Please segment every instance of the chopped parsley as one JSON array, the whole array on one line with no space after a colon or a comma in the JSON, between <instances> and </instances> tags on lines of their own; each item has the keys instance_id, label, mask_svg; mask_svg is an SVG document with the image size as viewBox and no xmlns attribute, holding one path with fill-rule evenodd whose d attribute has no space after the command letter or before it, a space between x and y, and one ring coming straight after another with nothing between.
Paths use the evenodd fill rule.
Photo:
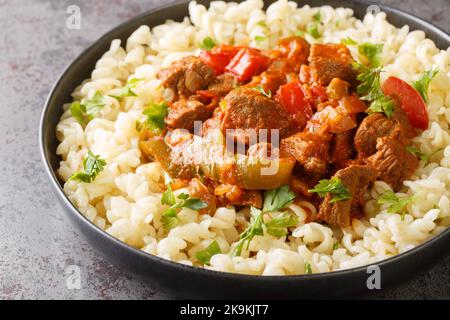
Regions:
<instances>
[{"instance_id":1,"label":"chopped parsley","mask_svg":"<svg viewBox=\"0 0 450 320\"><path fill-rule=\"evenodd\" d=\"M149 130L159 133L164 129L164 119L165 117L168 113L168 107L166 103L164 102L160 102L162 103L151 103L149 107L144 110L143 113L147 118L146 120L146 124Z\"/></svg>"},{"instance_id":2,"label":"chopped parsley","mask_svg":"<svg viewBox=\"0 0 450 320\"><path fill-rule=\"evenodd\" d=\"M424 72L419 80L413 83L413 87L418 91L426 103L428 100L428 94L429 86L434 77L439 73L439 69L435 69L433 70L429 70Z\"/></svg>"},{"instance_id":3,"label":"chopped parsley","mask_svg":"<svg viewBox=\"0 0 450 320\"><path fill-rule=\"evenodd\" d=\"M312 36L313 38L317 39L321 37L321 34L319 30L319 24L312 22L314 23L310 23L307 25L306 32Z\"/></svg>"},{"instance_id":4,"label":"chopped parsley","mask_svg":"<svg viewBox=\"0 0 450 320\"><path fill-rule=\"evenodd\" d=\"M339 249L340 245L338 241L336 241L333 245L333 251Z\"/></svg>"},{"instance_id":5,"label":"chopped parsley","mask_svg":"<svg viewBox=\"0 0 450 320\"><path fill-rule=\"evenodd\" d=\"M376 44L368 43L367 42L359 45L358 48L359 53L365 56L368 60L369 64L372 68L376 68L380 66L381 64L381 53L382 55L384 45L382 44Z\"/></svg>"},{"instance_id":6,"label":"chopped parsley","mask_svg":"<svg viewBox=\"0 0 450 320\"><path fill-rule=\"evenodd\" d=\"M85 125L94 118L94 117L105 105L104 98L102 94L98 91L96 91L93 96L89 99L85 98L81 100L81 102L76 101L71 104L70 109L72 115L81 125Z\"/></svg>"},{"instance_id":7,"label":"chopped parsley","mask_svg":"<svg viewBox=\"0 0 450 320\"><path fill-rule=\"evenodd\" d=\"M263 21L260 21L256 24L259 26L264 27L262 28L267 28L267 26L266 22L262 20Z\"/></svg>"},{"instance_id":8,"label":"chopped parsley","mask_svg":"<svg viewBox=\"0 0 450 320\"><path fill-rule=\"evenodd\" d=\"M199 260L202 264L209 265L211 257L217 254L220 254L221 252L220 246L218 245L217 241L213 241L208 247L203 250L197 252L196 255L197 260Z\"/></svg>"},{"instance_id":9,"label":"chopped parsley","mask_svg":"<svg viewBox=\"0 0 450 320\"><path fill-rule=\"evenodd\" d=\"M339 178L335 177L329 180L327 179L322 180L316 185L314 189L310 189L309 192L320 194L318 195L324 198L327 194L331 194L332 196L330 203L333 203L349 199L351 199L351 195L348 189L344 185Z\"/></svg>"},{"instance_id":10,"label":"chopped parsley","mask_svg":"<svg viewBox=\"0 0 450 320\"><path fill-rule=\"evenodd\" d=\"M406 213L407 213L406 208L408 204L412 201L414 197L413 195L403 198L399 198L393 191L389 190L388 190L377 200L378 204L388 204L389 206L387 210L387 213L397 213L401 215L402 219L403 220Z\"/></svg>"},{"instance_id":11,"label":"chopped parsley","mask_svg":"<svg viewBox=\"0 0 450 320\"><path fill-rule=\"evenodd\" d=\"M441 149L439 149L427 155L422 152L417 148L413 146L410 146L406 148L408 152L409 152L418 157L421 161L424 167L425 166L429 163L431 157L432 157L441 151L443 150Z\"/></svg>"},{"instance_id":12,"label":"chopped parsley","mask_svg":"<svg viewBox=\"0 0 450 320\"><path fill-rule=\"evenodd\" d=\"M316 22L321 23L322 21L322 17L320 9L318 12L313 15L313 20Z\"/></svg>"},{"instance_id":13,"label":"chopped parsley","mask_svg":"<svg viewBox=\"0 0 450 320\"><path fill-rule=\"evenodd\" d=\"M272 94L271 90L269 90L266 92L262 86L257 86L251 89L253 89L254 90L261 93L262 94L268 98L272 98Z\"/></svg>"},{"instance_id":14,"label":"chopped parsley","mask_svg":"<svg viewBox=\"0 0 450 320\"><path fill-rule=\"evenodd\" d=\"M305 268L304 266L305 272L305 274L312 274L312 269L310 263L305 263Z\"/></svg>"},{"instance_id":15,"label":"chopped parsley","mask_svg":"<svg viewBox=\"0 0 450 320\"><path fill-rule=\"evenodd\" d=\"M201 49L209 51L213 49L216 45L215 41L210 37L205 37L202 41L200 45L200 47Z\"/></svg>"},{"instance_id":16,"label":"chopped parsley","mask_svg":"<svg viewBox=\"0 0 450 320\"><path fill-rule=\"evenodd\" d=\"M109 95L119 101L122 99L120 98L126 97L137 96L137 95L133 90L137 85L139 82L143 80L144 79L135 78L131 78L133 79L129 79L126 84L125 87L122 88L120 93L118 94L120 95Z\"/></svg>"},{"instance_id":17,"label":"chopped parsley","mask_svg":"<svg viewBox=\"0 0 450 320\"><path fill-rule=\"evenodd\" d=\"M350 37L348 37L346 38L341 40L341 43L345 45L357 45L358 43Z\"/></svg>"},{"instance_id":18,"label":"chopped parsley","mask_svg":"<svg viewBox=\"0 0 450 320\"><path fill-rule=\"evenodd\" d=\"M177 209L183 208L187 208L198 211L199 210L207 207L209 205L207 203L201 200L196 198L191 198L187 193L182 193L176 197L173 192L170 184L167 184L167 190L163 194L161 200L161 204L169 205L170 207L163 212L162 215L161 221L165 230L167 231L174 228L178 225Z\"/></svg>"},{"instance_id":19,"label":"chopped parsley","mask_svg":"<svg viewBox=\"0 0 450 320\"><path fill-rule=\"evenodd\" d=\"M359 73L357 79L361 82L357 89L357 92L361 99L365 101L371 102L371 103L368 109L368 113L384 113L388 118L392 117L394 110L394 100L389 97L384 95L381 88L380 77L383 68L371 68L361 64L355 62L353 65L354 69Z\"/></svg>"},{"instance_id":20,"label":"chopped parsley","mask_svg":"<svg viewBox=\"0 0 450 320\"><path fill-rule=\"evenodd\" d=\"M258 35L254 37L254 41L255 39L256 43L260 43L266 41L267 39L267 37L266 36L262 36Z\"/></svg>"},{"instance_id":21,"label":"chopped parsley","mask_svg":"<svg viewBox=\"0 0 450 320\"><path fill-rule=\"evenodd\" d=\"M98 174L103 170L106 165L106 160L101 159L99 155L95 155L89 150L83 161L83 172L78 172L74 174L70 177L69 181L73 180L79 182L90 183L95 180Z\"/></svg>"},{"instance_id":22,"label":"chopped parsley","mask_svg":"<svg viewBox=\"0 0 450 320\"><path fill-rule=\"evenodd\" d=\"M264 228L267 233L275 237L281 237L287 234L286 228L292 227L298 225L298 220L297 216L284 212L278 216L273 218L265 224L263 218L265 213L277 211L286 207L291 204L295 197L295 194L290 190L287 185L277 189L266 191L264 194L264 202L262 211L252 206L250 209L251 217L250 224L240 236L240 239L233 250L233 255L240 256L245 245L247 250L249 248L250 242L255 236L264 234Z\"/></svg>"}]
</instances>

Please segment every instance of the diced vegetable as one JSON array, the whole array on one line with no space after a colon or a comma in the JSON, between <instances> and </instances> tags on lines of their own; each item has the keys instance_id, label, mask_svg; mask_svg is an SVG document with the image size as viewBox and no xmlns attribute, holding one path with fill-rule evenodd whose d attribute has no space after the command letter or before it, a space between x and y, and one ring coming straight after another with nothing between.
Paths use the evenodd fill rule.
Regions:
<instances>
[{"instance_id":1,"label":"diced vegetable","mask_svg":"<svg viewBox=\"0 0 450 320\"><path fill-rule=\"evenodd\" d=\"M404 81L396 77L389 77L384 83L382 87L383 92L387 95L395 98L399 102L401 107L407 114L411 125L417 128L424 130L428 128L429 119L428 114L426 109L426 105L421 95L410 85Z\"/></svg>"},{"instance_id":2,"label":"diced vegetable","mask_svg":"<svg viewBox=\"0 0 450 320\"><path fill-rule=\"evenodd\" d=\"M249 80L255 75L259 74L264 70L270 60L258 50L253 48L242 48L230 62L226 67L225 70L237 76L239 81L244 82Z\"/></svg>"},{"instance_id":3,"label":"diced vegetable","mask_svg":"<svg viewBox=\"0 0 450 320\"><path fill-rule=\"evenodd\" d=\"M313 110L311 105L308 99L300 82L294 81L280 87L275 98L289 113L294 115L297 122L300 127L303 127L313 114Z\"/></svg>"},{"instance_id":4,"label":"diced vegetable","mask_svg":"<svg viewBox=\"0 0 450 320\"><path fill-rule=\"evenodd\" d=\"M205 50L201 52L199 57L202 61L213 69L217 75L224 73L226 67L238 52L242 48L238 47L225 45L221 45L221 46L213 48L211 51Z\"/></svg>"}]
</instances>

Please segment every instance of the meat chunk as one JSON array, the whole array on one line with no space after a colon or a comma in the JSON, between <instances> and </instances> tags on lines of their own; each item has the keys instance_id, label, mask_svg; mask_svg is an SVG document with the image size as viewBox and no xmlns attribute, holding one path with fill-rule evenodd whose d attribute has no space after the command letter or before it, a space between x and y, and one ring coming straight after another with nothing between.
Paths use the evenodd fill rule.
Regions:
<instances>
[{"instance_id":1,"label":"meat chunk","mask_svg":"<svg viewBox=\"0 0 450 320\"><path fill-rule=\"evenodd\" d=\"M340 169L345 167L348 160L351 159L354 153L353 141L355 133L355 130L350 130L344 132L333 135L330 145L330 159L332 163L334 163L336 168Z\"/></svg>"},{"instance_id":2,"label":"meat chunk","mask_svg":"<svg viewBox=\"0 0 450 320\"><path fill-rule=\"evenodd\" d=\"M288 70L298 73L302 64L306 64L308 58L310 54L310 50L311 46L306 40L301 37L297 36L292 36L280 40L278 45L278 49L284 59L286 59Z\"/></svg>"},{"instance_id":3,"label":"meat chunk","mask_svg":"<svg viewBox=\"0 0 450 320\"><path fill-rule=\"evenodd\" d=\"M333 195L328 193L320 206L318 215L316 216L316 220L325 222L330 225L334 226L345 227L349 226L354 217L360 214L365 203L364 195L368 188L377 178L378 172L371 167L366 165L352 165L337 172L334 177L339 178L343 185L347 188L351 195L351 199L336 202L332 202Z\"/></svg>"},{"instance_id":4,"label":"meat chunk","mask_svg":"<svg viewBox=\"0 0 450 320\"><path fill-rule=\"evenodd\" d=\"M416 156L415 156L406 150L405 145L390 137L378 138L376 147L377 149L377 153L367 159L366 163L381 173L379 179L391 185L396 191L401 187L404 180L409 179L419 165L419 161Z\"/></svg>"},{"instance_id":5,"label":"meat chunk","mask_svg":"<svg viewBox=\"0 0 450 320\"><path fill-rule=\"evenodd\" d=\"M282 153L286 152L296 159L297 162L303 170L306 173L317 176L317 175L322 176L327 172L329 159L329 154L328 156L329 149L330 135L325 133L320 134L309 132L301 132L284 139L282 139L280 148Z\"/></svg>"},{"instance_id":6,"label":"meat chunk","mask_svg":"<svg viewBox=\"0 0 450 320\"><path fill-rule=\"evenodd\" d=\"M229 93L232 90L238 85L238 81L236 77L234 75L227 73L226 73L219 76L215 79L213 81L208 87L208 90L212 93L220 97L222 97Z\"/></svg>"},{"instance_id":7,"label":"meat chunk","mask_svg":"<svg viewBox=\"0 0 450 320\"><path fill-rule=\"evenodd\" d=\"M185 96L189 96L193 94L198 90L205 89L215 78L213 69L206 65L197 57L190 56L175 62L169 67L160 71L158 77L160 80L163 87L171 89L175 95Z\"/></svg>"},{"instance_id":8,"label":"meat chunk","mask_svg":"<svg viewBox=\"0 0 450 320\"><path fill-rule=\"evenodd\" d=\"M372 155L376 152L377 139L381 137L389 136L405 146L408 142L403 132L404 130L401 124L395 120L386 118L382 113L374 113L365 118L360 125L356 133L354 143L360 159L368 157Z\"/></svg>"},{"instance_id":9,"label":"meat chunk","mask_svg":"<svg viewBox=\"0 0 450 320\"><path fill-rule=\"evenodd\" d=\"M349 50L345 45L337 44L314 44L311 48L311 53L309 57L310 66L311 66L315 77L321 85L326 86L335 78L347 81L351 84L355 84L357 73L352 66L353 59Z\"/></svg>"},{"instance_id":10,"label":"meat chunk","mask_svg":"<svg viewBox=\"0 0 450 320\"><path fill-rule=\"evenodd\" d=\"M192 96L188 99L181 99L174 103L173 103L165 120L167 125L172 128L180 128L188 130L192 132L194 128L194 121L204 121L211 117L213 113L214 109L214 105L210 104L206 105L202 102L201 102L197 96Z\"/></svg>"},{"instance_id":11,"label":"meat chunk","mask_svg":"<svg viewBox=\"0 0 450 320\"><path fill-rule=\"evenodd\" d=\"M247 88L237 88L228 94L224 99L225 105L225 112L221 124L222 132L233 138L238 142L248 144L252 136L255 137L259 134L259 130L268 129L268 140L270 143L271 137L270 129L278 129L280 137L285 136L288 132L290 125L290 120L289 116L282 106L277 102L263 95L259 92L255 90ZM234 129L234 133L226 132L230 129Z\"/></svg>"}]
</instances>

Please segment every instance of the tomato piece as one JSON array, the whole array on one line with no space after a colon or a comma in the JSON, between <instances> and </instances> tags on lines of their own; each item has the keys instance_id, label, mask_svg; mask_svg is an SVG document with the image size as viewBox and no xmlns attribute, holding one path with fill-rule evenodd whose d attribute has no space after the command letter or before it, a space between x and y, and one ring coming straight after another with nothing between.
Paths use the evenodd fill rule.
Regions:
<instances>
[{"instance_id":1,"label":"tomato piece","mask_svg":"<svg viewBox=\"0 0 450 320\"><path fill-rule=\"evenodd\" d=\"M417 128L424 130L428 128L429 119L428 114L426 109L426 105L423 99L419 93L410 85L404 81L396 77L391 76L383 83L382 89L384 94L392 97L399 102L402 109L408 116L409 121L411 125Z\"/></svg>"},{"instance_id":2,"label":"tomato piece","mask_svg":"<svg viewBox=\"0 0 450 320\"><path fill-rule=\"evenodd\" d=\"M263 55L259 50L252 48L242 48L234 57L226 67L225 70L237 76L239 81L244 82L250 80L253 76L258 74L262 72L268 66L269 58Z\"/></svg>"},{"instance_id":3,"label":"tomato piece","mask_svg":"<svg viewBox=\"0 0 450 320\"><path fill-rule=\"evenodd\" d=\"M274 99L279 102L293 117L300 127L303 127L306 123L313 115L313 110L304 89L299 81L295 81L284 85L280 87Z\"/></svg>"},{"instance_id":4,"label":"tomato piece","mask_svg":"<svg viewBox=\"0 0 450 320\"><path fill-rule=\"evenodd\" d=\"M214 48L210 51L203 50L200 54L199 57L205 64L209 66L215 71L216 75L219 75L224 73L226 67L234 57L239 51L242 47L238 47L226 45L222 45Z\"/></svg>"}]
</instances>

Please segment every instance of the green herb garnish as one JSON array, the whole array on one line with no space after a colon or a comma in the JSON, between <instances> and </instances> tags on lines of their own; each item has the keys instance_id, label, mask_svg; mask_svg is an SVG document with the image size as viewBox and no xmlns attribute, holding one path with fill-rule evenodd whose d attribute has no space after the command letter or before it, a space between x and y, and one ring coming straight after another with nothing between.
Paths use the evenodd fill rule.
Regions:
<instances>
[{"instance_id":1,"label":"green herb garnish","mask_svg":"<svg viewBox=\"0 0 450 320\"><path fill-rule=\"evenodd\" d=\"M350 37L348 37L346 38L341 40L341 43L345 45L357 45L358 43Z\"/></svg>"},{"instance_id":2,"label":"green herb garnish","mask_svg":"<svg viewBox=\"0 0 450 320\"><path fill-rule=\"evenodd\" d=\"M305 274L312 274L312 269L310 263L305 263L305 269L304 267L305 271Z\"/></svg>"},{"instance_id":3,"label":"green herb garnish","mask_svg":"<svg viewBox=\"0 0 450 320\"><path fill-rule=\"evenodd\" d=\"M310 189L309 192L319 194L319 196L324 197L328 194L331 194L332 196L330 203L334 203L340 201L351 199L351 195L348 189L344 185L339 178L335 177L329 180L327 179L322 180L316 185L314 189Z\"/></svg>"},{"instance_id":4,"label":"green herb garnish","mask_svg":"<svg viewBox=\"0 0 450 320\"><path fill-rule=\"evenodd\" d=\"M389 190L388 190L377 200L378 204L388 204L389 206L387 210L387 213L397 213L401 215L402 219L403 220L406 213L407 213L406 208L408 204L412 201L414 197L413 195L403 198L399 198L393 191Z\"/></svg>"},{"instance_id":5,"label":"green herb garnish","mask_svg":"<svg viewBox=\"0 0 450 320\"><path fill-rule=\"evenodd\" d=\"M203 264L208 265L210 264L210 261L211 257L217 254L220 254L221 252L220 246L218 245L217 241L213 241L208 247L203 250L197 252L196 255L197 260Z\"/></svg>"},{"instance_id":6,"label":"green herb garnish","mask_svg":"<svg viewBox=\"0 0 450 320\"><path fill-rule=\"evenodd\" d=\"M81 100L81 102L76 101L71 104L70 109L72 116L82 125L86 124L93 119L96 114L105 106L104 98L102 94L98 91L96 91L93 96L89 99L85 98Z\"/></svg>"},{"instance_id":7,"label":"green herb garnish","mask_svg":"<svg viewBox=\"0 0 450 320\"><path fill-rule=\"evenodd\" d=\"M431 157L432 157L438 153L443 150L442 148L435 151L430 154L425 154L422 152L417 148L413 146L409 146L405 149L407 149L407 151L418 157L421 161L424 167L425 166L429 163Z\"/></svg>"},{"instance_id":8,"label":"green herb garnish","mask_svg":"<svg viewBox=\"0 0 450 320\"><path fill-rule=\"evenodd\" d=\"M267 40L267 37L266 36L262 36L258 35L254 37L254 40L258 43L259 43L263 42Z\"/></svg>"},{"instance_id":9,"label":"green herb garnish","mask_svg":"<svg viewBox=\"0 0 450 320\"><path fill-rule=\"evenodd\" d=\"M363 43L358 46L359 53L363 55L368 59L369 63L369 64L372 68L376 68L380 66L381 64L381 53L382 55L384 45L382 44Z\"/></svg>"},{"instance_id":10,"label":"green herb garnish","mask_svg":"<svg viewBox=\"0 0 450 320\"><path fill-rule=\"evenodd\" d=\"M167 103L164 102L160 103L151 103L149 107L144 110L143 113L147 117L146 124L148 128L152 131L159 133L164 129L164 119L165 117L168 113L168 108Z\"/></svg>"},{"instance_id":11,"label":"green herb garnish","mask_svg":"<svg viewBox=\"0 0 450 320\"><path fill-rule=\"evenodd\" d=\"M262 86L255 86L257 87L253 87L252 89L258 92L260 92L260 93L268 98L272 98L272 94L271 90L269 90L266 92Z\"/></svg>"},{"instance_id":12,"label":"green herb garnish","mask_svg":"<svg viewBox=\"0 0 450 320\"><path fill-rule=\"evenodd\" d=\"M333 251L338 249L340 246L339 242L337 240L333 245Z\"/></svg>"},{"instance_id":13,"label":"green herb garnish","mask_svg":"<svg viewBox=\"0 0 450 320\"><path fill-rule=\"evenodd\" d=\"M89 149L83 161L83 172L79 172L74 174L70 177L69 181L73 180L75 181L87 183L91 183L104 168L106 165L106 160L101 159L99 155L94 155Z\"/></svg>"},{"instance_id":14,"label":"green herb garnish","mask_svg":"<svg viewBox=\"0 0 450 320\"><path fill-rule=\"evenodd\" d=\"M264 234L264 228L268 234L277 237L281 237L287 234L286 228L296 226L298 222L298 217L284 212L272 219L268 222L264 223L263 217L265 213L277 211L286 207L291 204L295 197L295 194L290 190L288 186L284 186L277 189L266 191L264 194L264 203L262 211L252 206L250 209L251 217L250 223L244 232L240 235L240 239L233 251L233 255L240 256L245 245L247 250L249 248L250 242L255 236Z\"/></svg>"},{"instance_id":15,"label":"green herb garnish","mask_svg":"<svg viewBox=\"0 0 450 320\"><path fill-rule=\"evenodd\" d=\"M211 37L205 37L201 43L200 46L200 48L208 51L212 50L216 45L214 41Z\"/></svg>"},{"instance_id":16,"label":"green herb garnish","mask_svg":"<svg viewBox=\"0 0 450 320\"><path fill-rule=\"evenodd\" d=\"M310 23L307 25L306 32L309 34L314 38L316 39L320 38L321 35L319 29L319 25L316 23Z\"/></svg>"},{"instance_id":17,"label":"green herb garnish","mask_svg":"<svg viewBox=\"0 0 450 320\"><path fill-rule=\"evenodd\" d=\"M137 94L132 90L137 86L138 82L142 81L144 79L133 78L131 79L129 79L126 84L125 87L122 88L120 93L118 94L120 95L109 95L119 101L122 99L120 98L126 97L137 96Z\"/></svg>"},{"instance_id":18,"label":"green herb garnish","mask_svg":"<svg viewBox=\"0 0 450 320\"><path fill-rule=\"evenodd\" d=\"M359 73L357 78L361 83L357 88L357 92L361 99L365 101L371 102L371 103L367 111L370 113L383 113L389 118L391 118L393 114L395 105L394 100L389 97L384 95L381 88L380 77L383 68L371 68L361 64L355 62L353 65L354 69Z\"/></svg>"},{"instance_id":19,"label":"green herb garnish","mask_svg":"<svg viewBox=\"0 0 450 320\"><path fill-rule=\"evenodd\" d=\"M167 184L167 190L163 194L161 200L161 204L169 205L170 207L163 212L161 221L165 230L167 231L177 226L178 222L177 213L177 209L184 208L188 208L197 211L201 209L205 208L209 205L207 203L199 199L195 198L191 198L188 194L182 193L176 197L172 190L170 184Z\"/></svg>"},{"instance_id":20,"label":"green herb garnish","mask_svg":"<svg viewBox=\"0 0 450 320\"><path fill-rule=\"evenodd\" d=\"M424 72L419 80L413 83L413 87L418 91L426 103L428 100L428 94L429 86L431 82L436 76L439 72L439 71L440 70L437 69L433 70L429 70Z\"/></svg>"}]
</instances>

